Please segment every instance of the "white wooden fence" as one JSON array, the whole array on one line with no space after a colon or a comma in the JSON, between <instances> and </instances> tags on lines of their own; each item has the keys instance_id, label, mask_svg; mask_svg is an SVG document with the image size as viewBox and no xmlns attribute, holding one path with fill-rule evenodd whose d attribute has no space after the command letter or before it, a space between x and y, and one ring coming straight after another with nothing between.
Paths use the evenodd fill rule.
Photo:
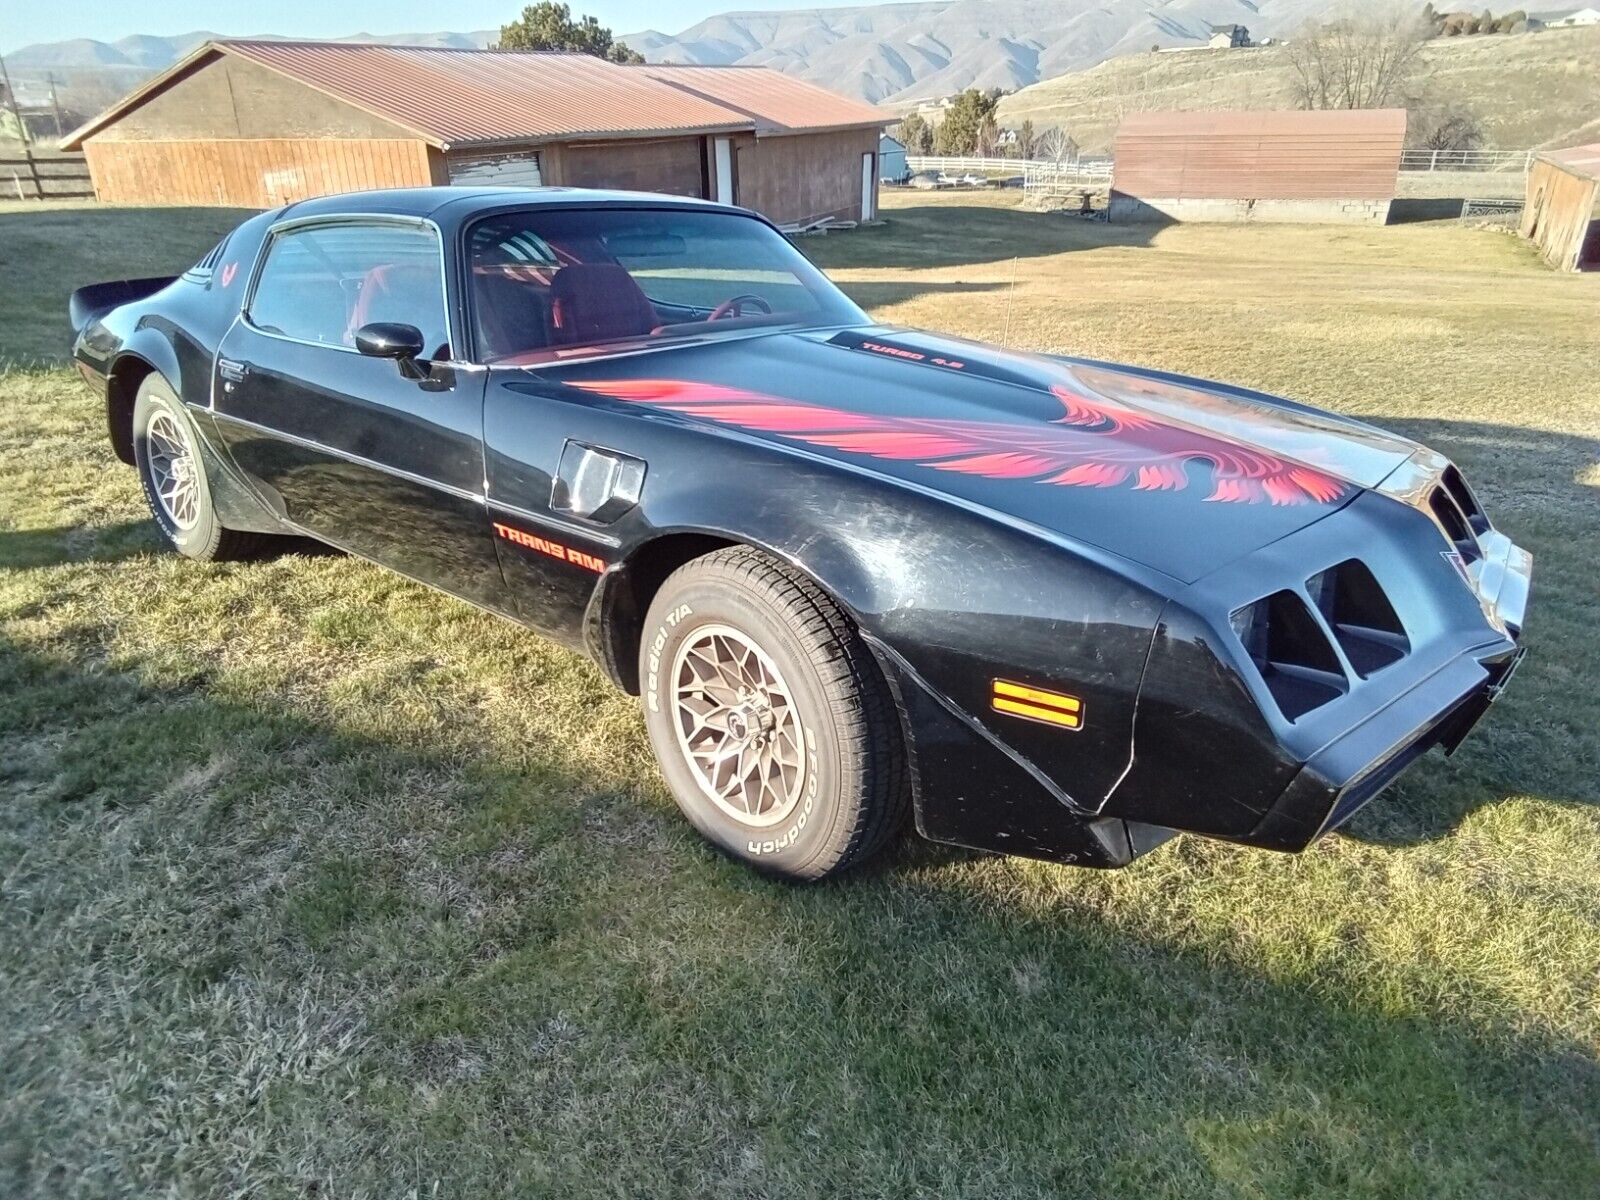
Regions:
<instances>
[{"instance_id":1,"label":"white wooden fence","mask_svg":"<svg viewBox=\"0 0 1600 1200\"><path fill-rule=\"evenodd\" d=\"M1108 180L1111 174L1111 160L1107 158L1081 159L1075 162L1058 162L1032 159L964 156L907 156L908 169L914 173L935 172L955 177L966 175L1024 177Z\"/></svg>"},{"instance_id":2,"label":"white wooden fence","mask_svg":"<svg viewBox=\"0 0 1600 1200\"><path fill-rule=\"evenodd\" d=\"M1021 174L1027 187L1107 181L1112 175L1112 161L1109 157L1085 158L1072 162L966 156L907 156L907 162L910 172L935 172L956 178L966 175L1014 177ZM1401 156L1400 171L1441 171L1475 173L1525 172L1535 155L1533 150L1404 150Z\"/></svg>"},{"instance_id":3,"label":"white wooden fence","mask_svg":"<svg viewBox=\"0 0 1600 1200\"><path fill-rule=\"evenodd\" d=\"M1478 173L1526 171L1533 160L1534 150L1404 150L1401 155L1400 170L1405 171L1443 171Z\"/></svg>"}]
</instances>

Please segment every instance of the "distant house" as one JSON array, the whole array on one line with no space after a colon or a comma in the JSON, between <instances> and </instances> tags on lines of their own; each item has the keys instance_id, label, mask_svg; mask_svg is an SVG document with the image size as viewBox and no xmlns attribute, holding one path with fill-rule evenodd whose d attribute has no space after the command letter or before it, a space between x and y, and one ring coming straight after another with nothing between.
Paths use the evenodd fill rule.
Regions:
<instances>
[{"instance_id":1,"label":"distant house","mask_svg":"<svg viewBox=\"0 0 1600 1200\"><path fill-rule=\"evenodd\" d=\"M1209 25L1210 33L1208 47L1214 49L1227 49L1248 47L1251 43L1247 27L1239 24L1228 24L1216 25Z\"/></svg>"},{"instance_id":2,"label":"distant house","mask_svg":"<svg viewBox=\"0 0 1600 1200\"><path fill-rule=\"evenodd\" d=\"M1561 28L1600 25L1600 9L1590 7L1581 9L1529 14L1527 21L1529 28Z\"/></svg>"},{"instance_id":3,"label":"distant house","mask_svg":"<svg viewBox=\"0 0 1600 1200\"><path fill-rule=\"evenodd\" d=\"M878 155L880 181L895 184L902 184L909 178L910 172L908 164L906 146L895 138L885 134L880 137Z\"/></svg>"}]
</instances>

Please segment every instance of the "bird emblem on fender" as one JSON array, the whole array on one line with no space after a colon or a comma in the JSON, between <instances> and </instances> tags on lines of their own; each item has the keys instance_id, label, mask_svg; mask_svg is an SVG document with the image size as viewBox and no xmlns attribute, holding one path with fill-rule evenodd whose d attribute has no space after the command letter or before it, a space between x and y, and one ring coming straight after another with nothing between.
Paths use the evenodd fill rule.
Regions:
<instances>
[{"instance_id":1,"label":"bird emblem on fender","mask_svg":"<svg viewBox=\"0 0 1600 1200\"><path fill-rule=\"evenodd\" d=\"M1305 464L1053 386L1048 390L1064 409L1060 417L1041 423L947 419L864 412L793 400L746 389L671 379L571 381L574 388L840 451L995 479L1023 480L1048 485L1108 488L1127 485L1138 491L1181 491L1189 487L1188 465L1203 462L1212 470L1209 501L1285 505L1337 501L1348 485L1333 476Z\"/></svg>"}]
</instances>

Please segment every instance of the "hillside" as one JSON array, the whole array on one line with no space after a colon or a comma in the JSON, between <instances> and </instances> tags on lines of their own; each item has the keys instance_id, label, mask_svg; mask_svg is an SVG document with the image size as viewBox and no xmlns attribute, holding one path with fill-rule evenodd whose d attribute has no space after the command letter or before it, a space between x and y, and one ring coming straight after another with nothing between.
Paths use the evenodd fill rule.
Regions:
<instances>
[{"instance_id":1,"label":"hillside","mask_svg":"<svg viewBox=\"0 0 1600 1200\"><path fill-rule=\"evenodd\" d=\"M1212 23L1242 23L1257 37L1286 35L1332 7L1336 0L923 0L913 3L719 14L674 35L654 30L621 34L621 39L654 62L767 65L869 100L896 103L943 95L971 86L1011 90L1152 46L1198 46L1206 40ZM38 90L47 71L75 90L115 82L114 94L172 63L210 34L194 32L169 37L136 36L109 43L83 39L21 47L6 57L20 90ZM490 31L355 35L353 39L427 45L484 46L496 35Z\"/></svg>"},{"instance_id":2,"label":"hillside","mask_svg":"<svg viewBox=\"0 0 1600 1200\"><path fill-rule=\"evenodd\" d=\"M1505 148L1572 146L1600 135L1600 27L1527 34L1439 39L1427 44L1415 91L1424 103L1461 102L1477 113L1485 125L1488 145ZM1109 151L1119 120L1128 113L1164 109L1282 108L1292 106L1285 51L1281 46L1241 50L1129 55L1036 84L1003 99L998 113L1002 124L1014 126L1029 118L1039 127L1063 125L1088 153Z\"/></svg>"}]
</instances>

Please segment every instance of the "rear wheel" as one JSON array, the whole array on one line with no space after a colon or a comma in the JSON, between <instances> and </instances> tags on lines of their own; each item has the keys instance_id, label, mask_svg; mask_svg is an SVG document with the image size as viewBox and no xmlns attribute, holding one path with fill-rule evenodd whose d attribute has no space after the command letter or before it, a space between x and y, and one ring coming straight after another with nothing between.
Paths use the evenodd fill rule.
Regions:
<instances>
[{"instance_id":1,"label":"rear wheel","mask_svg":"<svg viewBox=\"0 0 1600 1200\"><path fill-rule=\"evenodd\" d=\"M216 514L195 428L169 384L160 376L152 373L140 384L133 412L133 443L135 462L148 506L165 539L181 554L202 561L239 559L257 555L269 539L263 535L224 528Z\"/></svg>"},{"instance_id":2,"label":"rear wheel","mask_svg":"<svg viewBox=\"0 0 1600 1200\"><path fill-rule=\"evenodd\" d=\"M891 696L873 658L845 614L814 582L762 552L736 546L690 562L664 581L648 613L640 667L648 731L667 780L684 815L717 847L765 872L801 880L819 879L862 861L884 845L900 827L908 807L905 755Z\"/></svg>"}]
</instances>

